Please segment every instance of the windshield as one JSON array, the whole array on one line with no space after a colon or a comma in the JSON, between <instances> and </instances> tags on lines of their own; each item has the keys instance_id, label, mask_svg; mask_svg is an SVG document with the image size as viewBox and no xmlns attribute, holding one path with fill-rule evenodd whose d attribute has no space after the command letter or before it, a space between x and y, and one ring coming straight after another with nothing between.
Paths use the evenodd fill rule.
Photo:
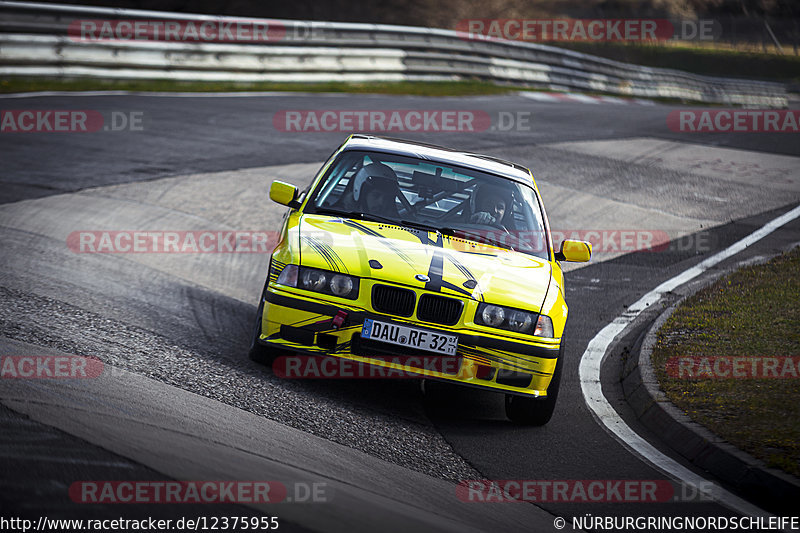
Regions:
<instances>
[{"instance_id":1,"label":"windshield","mask_svg":"<svg viewBox=\"0 0 800 533\"><path fill-rule=\"evenodd\" d=\"M316 188L306 208L307 212L345 216L426 229L549 259L541 211L534 188L498 176L433 161L375 152L345 151L338 158Z\"/></svg>"}]
</instances>

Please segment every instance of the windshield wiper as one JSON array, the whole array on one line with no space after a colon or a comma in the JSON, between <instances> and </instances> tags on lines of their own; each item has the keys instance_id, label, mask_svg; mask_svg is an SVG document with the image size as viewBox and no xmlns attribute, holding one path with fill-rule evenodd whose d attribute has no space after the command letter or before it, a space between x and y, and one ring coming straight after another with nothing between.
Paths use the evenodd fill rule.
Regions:
<instances>
[{"instance_id":1,"label":"windshield wiper","mask_svg":"<svg viewBox=\"0 0 800 533\"><path fill-rule=\"evenodd\" d=\"M366 220L390 224L399 225L398 221L377 215L355 211L342 211L326 208L318 208L315 210L315 214L335 215L350 218L355 218L361 220Z\"/></svg>"},{"instance_id":2,"label":"windshield wiper","mask_svg":"<svg viewBox=\"0 0 800 533\"><path fill-rule=\"evenodd\" d=\"M363 220L367 220L395 225L409 227L438 233L441 231L436 227L419 222L407 220L396 220L368 213L353 211L343 211L327 208L317 208L315 213L320 214L335 215Z\"/></svg>"},{"instance_id":3,"label":"windshield wiper","mask_svg":"<svg viewBox=\"0 0 800 533\"><path fill-rule=\"evenodd\" d=\"M404 226L415 228L437 233L441 233L440 229L434 226L419 222L406 220L401 220L400 223Z\"/></svg>"}]
</instances>

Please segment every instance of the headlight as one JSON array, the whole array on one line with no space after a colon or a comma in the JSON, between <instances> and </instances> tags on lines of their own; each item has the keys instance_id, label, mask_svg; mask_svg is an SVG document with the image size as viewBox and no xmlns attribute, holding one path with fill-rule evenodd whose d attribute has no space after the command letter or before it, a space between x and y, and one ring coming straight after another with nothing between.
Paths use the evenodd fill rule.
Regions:
<instances>
[{"instance_id":1,"label":"headlight","mask_svg":"<svg viewBox=\"0 0 800 533\"><path fill-rule=\"evenodd\" d=\"M304 269L301 277L302 283L301 287L307 290L310 290L318 292L323 292L326 286L327 277L325 272L313 269Z\"/></svg>"},{"instance_id":2,"label":"headlight","mask_svg":"<svg viewBox=\"0 0 800 533\"><path fill-rule=\"evenodd\" d=\"M346 297L352 292L354 285L352 277L338 274L332 277L329 286L332 293L337 296Z\"/></svg>"},{"instance_id":3,"label":"headlight","mask_svg":"<svg viewBox=\"0 0 800 533\"><path fill-rule=\"evenodd\" d=\"M537 314L531 312L488 304L480 303L475 318L475 323L491 327L532 335L553 337L552 321L546 315L539 315L537 321ZM539 324L543 325L539 329Z\"/></svg>"},{"instance_id":4,"label":"headlight","mask_svg":"<svg viewBox=\"0 0 800 533\"><path fill-rule=\"evenodd\" d=\"M508 321L509 327L515 331L522 332L529 331L533 323L534 316L530 313L519 311L513 311L509 314Z\"/></svg>"},{"instance_id":5,"label":"headlight","mask_svg":"<svg viewBox=\"0 0 800 533\"><path fill-rule=\"evenodd\" d=\"M498 327L502 325L505 319L505 313L502 307L491 305L486 305L483 309L480 315L484 324L493 327Z\"/></svg>"},{"instance_id":6,"label":"headlight","mask_svg":"<svg viewBox=\"0 0 800 533\"><path fill-rule=\"evenodd\" d=\"M278 284L336 296L351 299L356 299L358 295L359 283L359 278L343 274L323 270L292 265L287 265L281 272L276 282Z\"/></svg>"}]
</instances>

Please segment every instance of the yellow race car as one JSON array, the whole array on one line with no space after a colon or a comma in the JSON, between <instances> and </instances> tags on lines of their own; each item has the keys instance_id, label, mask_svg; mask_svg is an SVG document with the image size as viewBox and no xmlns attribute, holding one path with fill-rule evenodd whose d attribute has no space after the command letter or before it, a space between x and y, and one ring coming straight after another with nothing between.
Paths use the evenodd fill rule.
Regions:
<instances>
[{"instance_id":1,"label":"yellow race car","mask_svg":"<svg viewBox=\"0 0 800 533\"><path fill-rule=\"evenodd\" d=\"M299 354L332 357L407 372L420 377L450 381L505 393L506 416L519 423L542 425L550 420L556 402L564 356L563 335L567 317L561 261L589 261L592 247L588 242L565 240L557 253L553 250L547 218L531 171L500 159L407 141L353 134L334 152L305 191L277 180L271 184L270 199L288 207L278 243L271 255L266 283L261 296L250 351L252 360L268 363L285 354Z\"/></svg>"}]
</instances>

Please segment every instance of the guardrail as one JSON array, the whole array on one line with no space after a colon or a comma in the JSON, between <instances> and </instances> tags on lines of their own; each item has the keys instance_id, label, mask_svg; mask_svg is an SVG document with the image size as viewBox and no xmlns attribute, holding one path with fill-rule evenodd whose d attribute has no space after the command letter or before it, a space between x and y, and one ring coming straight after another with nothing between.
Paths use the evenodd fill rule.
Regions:
<instances>
[{"instance_id":1,"label":"guardrail","mask_svg":"<svg viewBox=\"0 0 800 533\"><path fill-rule=\"evenodd\" d=\"M52 4L0 1L0 74L5 76L90 77L121 79L155 79L256 82L375 81L479 79L553 90L594 91L634 97L669 97L705 103L773 107L787 107L786 87L778 83L701 76L675 70L637 66L535 43L474 39L451 30L386 25L253 19ZM135 40L98 41L77 39L67 33L71 23L87 19L216 22L256 22L283 28L281 38L259 43L174 42Z\"/></svg>"}]
</instances>

